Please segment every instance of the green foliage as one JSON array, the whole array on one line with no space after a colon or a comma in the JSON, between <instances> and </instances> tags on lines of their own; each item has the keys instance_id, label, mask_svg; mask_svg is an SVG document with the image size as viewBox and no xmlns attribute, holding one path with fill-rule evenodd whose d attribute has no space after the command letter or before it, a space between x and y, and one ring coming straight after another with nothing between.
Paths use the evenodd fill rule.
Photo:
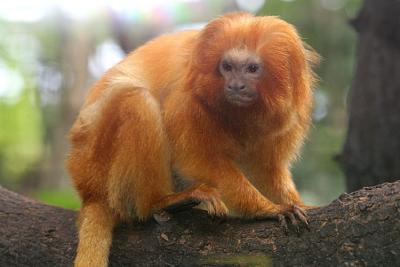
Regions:
<instances>
[{"instance_id":1,"label":"green foliage","mask_svg":"<svg viewBox=\"0 0 400 267\"><path fill-rule=\"evenodd\" d=\"M25 174L37 168L37 164L43 153L43 145L42 140L43 135L42 113L38 105L38 100L36 94L36 87L32 77L32 62L34 50L34 43L28 42L27 35L22 33L20 25L0 23L0 34L7 37L0 40L0 147L0 183L8 185L14 185L21 182ZM26 46L22 46L16 45L17 41L23 42Z\"/></svg>"},{"instance_id":2,"label":"green foliage","mask_svg":"<svg viewBox=\"0 0 400 267\"><path fill-rule=\"evenodd\" d=\"M41 114L35 102L35 97L30 89L26 87L18 97L11 102L0 98L0 179L10 182L9 177L20 178L25 172L34 167L43 152L42 149L42 131Z\"/></svg>"},{"instance_id":3,"label":"green foliage","mask_svg":"<svg viewBox=\"0 0 400 267\"><path fill-rule=\"evenodd\" d=\"M60 190L55 189L41 190L36 192L31 196L38 200L48 204L57 206L65 208L78 209L79 209L80 205L80 202L78 197L76 193L73 189L69 188L70 189L58 189Z\"/></svg>"},{"instance_id":4,"label":"green foliage","mask_svg":"<svg viewBox=\"0 0 400 267\"><path fill-rule=\"evenodd\" d=\"M344 191L345 186L344 181L344 177L338 165L334 159L335 155L341 150L342 144L342 139L344 128L334 131L329 124L321 123L311 130L310 135L302 152L300 160L295 163L293 170L295 181L300 190L305 202L314 205L323 205L327 204L332 200L338 197L338 195Z\"/></svg>"}]
</instances>

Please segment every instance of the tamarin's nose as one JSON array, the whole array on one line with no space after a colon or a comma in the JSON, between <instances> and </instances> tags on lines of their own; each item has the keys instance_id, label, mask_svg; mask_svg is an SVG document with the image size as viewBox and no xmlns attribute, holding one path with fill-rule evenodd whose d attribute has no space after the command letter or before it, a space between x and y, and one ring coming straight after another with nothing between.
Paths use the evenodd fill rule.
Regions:
<instances>
[{"instance_id":1,"label":"tamarin's nose","mask_svg":"<svg viewBox=\"0 0 400 267\"><path fill-rule=\"evenodd\" d=\"M243 91L246 87L244 83L238 82L233 82L229 84L228 83L228 87L231 91L235 92L238 92Z\"/></svg>"}]
</instances>

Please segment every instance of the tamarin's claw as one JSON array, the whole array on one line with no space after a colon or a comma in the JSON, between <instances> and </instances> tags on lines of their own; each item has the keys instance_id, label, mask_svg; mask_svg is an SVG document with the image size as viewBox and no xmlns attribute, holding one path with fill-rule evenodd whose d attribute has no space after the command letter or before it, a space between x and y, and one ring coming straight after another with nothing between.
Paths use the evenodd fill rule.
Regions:
<instances>
[{"instance_id":1,"label":"tamarin's claw","mask_svg":"<svg viewBox=\"0 0 400 267\"><path fill-rule=\"evenodd\" d=\"M292 224L295 228L296 232L299 233L299 226L297 221L294 215L294 213L288 213L288 216Z\"/></svg>"},{"instance_id":2,"label":"tamarin's claw","mask_svg":"<svg viewBox=\"0 0 400 267\"><path fill-rule=\"evenodd\" d=\"M307 216L304 210L299 207L296 205L295 204L293 210L296 215L299 219L299 220L303 222L307 229L307 230L311 231L310 230L309 224L307 220Z\"/></svg>"}]
</instances>

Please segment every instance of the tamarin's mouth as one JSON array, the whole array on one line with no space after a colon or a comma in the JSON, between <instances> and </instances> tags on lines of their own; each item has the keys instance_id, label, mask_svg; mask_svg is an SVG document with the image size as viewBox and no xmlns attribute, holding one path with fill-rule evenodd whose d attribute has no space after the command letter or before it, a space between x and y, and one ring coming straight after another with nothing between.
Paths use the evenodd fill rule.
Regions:
<instances>
[{"instance_id":1,"label":"tamarin's mouth","mask_svg":"<svg viewBox=\"0 0 400 267\"><path fill-rule=\"evenodd\" d=\"M232 104L239 106L246 107L251 105L256 101L257 97L255 94L250 95L248 94L227 94L226 97L227 101Z\"/></svg>"}]
</instances>

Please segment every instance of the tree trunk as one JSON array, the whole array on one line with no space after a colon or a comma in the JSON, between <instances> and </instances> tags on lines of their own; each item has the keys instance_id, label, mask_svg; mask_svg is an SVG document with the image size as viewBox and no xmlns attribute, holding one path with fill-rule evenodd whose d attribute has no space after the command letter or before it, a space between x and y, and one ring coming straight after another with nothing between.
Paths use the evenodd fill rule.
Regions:
<instances>
[{"instance_id":1,"label":"tree trunk","mask_svg":"<svg viewBox=\"0 0 400 267\"><path fill-rule=\"evenodd\" d=\"M66 23L65 18L61 17L59 20L60 38L62 43L59 52L63 82L58 102L54 107L48 107L43 110L46 124L45 153L42 163L40 177L41 181L40 186L43 188L55 188L67 185L68 181L64 166L65 162L65 156L68 150L68 144L66 136L74 121L84 100L89 87L90 75L87 67L89 62L92 35L88 34L90 31L82 30L82 24L76 23ZM65 24L69 24L69 27L65 27Z\"/></svg>"},{"instance_id":2,"label":"tree trunk","mask_svg":"<svg viewBox=\"0 0 400 267\"><path fill-rule=\"evenodd\" d=\"M359 35L357 62L355 77L350 93L349 104L349 126L346 140L340 160L347 177L347 187L350 192L365 186L375 185L387 181L393 181L400 177L400 59L400 1L392 0L377 1L373 0L366 0L357 18L352 22Z\"/></svg>"},{"instance_id":3,"label":"tree trunk","mask_svg":"<svg viewBox=\"0 0 400 267\"><path fill-rule=\"evenodd\" d=\"M248 221L236 219L229 219L223 222L211 219L207 214L198 210L190 210L173 215L171 220L160 225L153 221L145 223L119 226L115 231L114 240L111 251L110 266L267 266L272 264L278 266L400 266L400 181L393 183L388 183L343 195L326 207L309 210L311 232L301 228L299 235L291 228L286 235L275 221ZM77 242L75 223L76 212L39 203L4 189L0 187L0 266L72 266Z\"/></svg>"}]
</instances>

